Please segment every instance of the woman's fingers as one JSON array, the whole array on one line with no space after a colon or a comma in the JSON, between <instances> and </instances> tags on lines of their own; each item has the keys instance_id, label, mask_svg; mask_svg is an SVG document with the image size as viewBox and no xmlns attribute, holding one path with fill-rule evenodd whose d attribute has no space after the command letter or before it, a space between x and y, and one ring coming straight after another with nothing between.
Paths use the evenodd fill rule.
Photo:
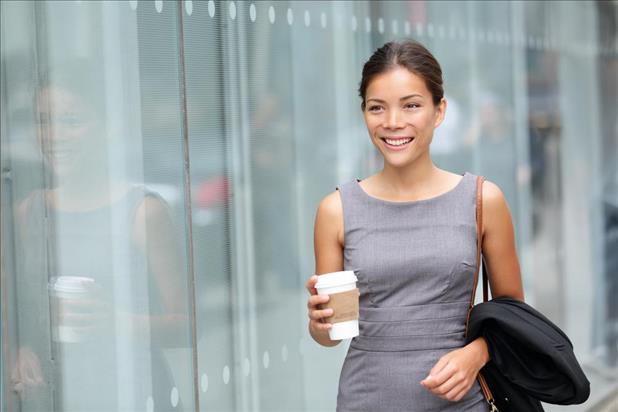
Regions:
<instances>
[{"instance_id":1,"label":"woman's fingers","mask_svg":"<svg viewBox=\"0 0 618 412\"><path fill-rule=\"evenodd\" d=\"M314 310L309 312L309 318L317 321L318 320L331 316L333 314L333 310L329 308L330 309L318 310Z\"/></svg>"},{"instance_id":2,"label":"woman's fingers","mask_svg":"<svg viewBox=\"0 0 618 412\"><path fill-rule=\"evenodd\" d=\"M314 275L310 277L306 283L306 288L311 295L315 295L317 294L317 290L314 287L318 279L318 275Z\"/></svg>"},{"instance_id":3,"label":"woman's fingers","mask_svg":"<svg viewBox=\"0 0 618 412\"><path fill-rule=\"evenodd\" d=\"M318 321L312 320L310 320L311 327L315 330L320 330L327 331L331 328L332 324L328 323L323 323Z\"/></svg>"},{"instance_id":4,"label":"woman's fingers","mask_svg":"<svg viewBox=\"0 0 618 412\"><path fill-rule=\"evenodd\" d=\"M308 308L311 309L316 309L318 305L328 302L330 296L326 295L312 295L308 300Z\"/></svg>"}]
</instances>

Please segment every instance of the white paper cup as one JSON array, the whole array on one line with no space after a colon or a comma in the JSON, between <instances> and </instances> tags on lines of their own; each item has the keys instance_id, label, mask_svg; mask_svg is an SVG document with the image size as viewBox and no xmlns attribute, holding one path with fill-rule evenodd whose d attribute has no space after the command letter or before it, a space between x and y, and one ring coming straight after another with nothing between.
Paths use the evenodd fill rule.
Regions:
<instances>
[{"instance_id":1,"label":"white paper cup","mask_svg":"<svg viewBox=\"0 0 618 412\"><path fill-rule=\"evenodd\" d=\"M81 282L95 282L92 278L76 276L60 276L51 279L49 285L52 307L52 337L55 342L75 343L87 340L87 337L80 327L68 324L62 320L61 314L70 310L70 300L86 299L90 297L90 292Z\"/></svg>"},{"instance_id":2,"label":"white paper cup","mask_svg":"<svg viewBox=\"0 0 618 412\"><path fill-rule=\"evenodd\" d=\"M329 303L334 300L333 295L358 289L356 289L357 278L353 271L348 270L323 274L318 276L318 280L315 287L319 295L327 295L331 296ZM331 322L333 327L329 330L329 336L331 340L338 340L352 338L359 335L358 308L358 295L354 303L355 309L355 319ZM336 308L333 307L335 320L338 313ZM346 294L349 303L350 295Z\"/></svg>"}]
</instances>

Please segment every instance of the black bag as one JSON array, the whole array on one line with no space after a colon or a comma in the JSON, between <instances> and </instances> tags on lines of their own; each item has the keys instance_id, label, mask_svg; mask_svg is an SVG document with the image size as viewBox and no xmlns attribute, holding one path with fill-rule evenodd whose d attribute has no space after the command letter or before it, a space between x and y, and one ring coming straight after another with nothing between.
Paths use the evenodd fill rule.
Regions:
<instances>
[{"instance_id":1,"label":"black bag","mask_svg":"<svg viewBox=\"0 0 618 412\"><path fill-rule=\"evenodd\" d=\"M524 393L521 389L514 385L503 376L490 361L480 371L491 391L493 398L493 403L499 412L506 412L527 411L532 412L543 411L541 403Z\"/></svg>"}]
</instances>

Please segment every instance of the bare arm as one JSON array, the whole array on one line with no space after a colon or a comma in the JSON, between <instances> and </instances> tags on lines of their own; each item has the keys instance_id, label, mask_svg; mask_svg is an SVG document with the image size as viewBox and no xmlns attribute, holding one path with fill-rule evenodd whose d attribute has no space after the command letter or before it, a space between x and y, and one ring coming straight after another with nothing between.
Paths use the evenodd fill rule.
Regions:
<instances>
[{"instance_id":1,"label":"bare arm","mask_svg":"<svg viewBox=\"0 0 618 412\"><path fill-rule=\"evenodd\" d=\"M483 243L482 250L487 266L492 297L505 296L524 301L524 295L519 263L517 255L512 218L506 201L500 187L489 181L483 183Z\"/></svg>"},{"instance_id":2,"label":"bare arm","mask_svg":"<svg viewBox=\"0 0 618 412\"><path fill-rule=\"evenodd\" d=\"M326 196L320 203L316 215L314 231L315 274L321 274L343 270L343 214L340 194L336 191ZM328 333L328 324L321 322L322 317L329 316L328 312L318 309L319 305L328 301L326 297L317 295L314 285L318 278L311 278L306 285L311 295L308 302L310 320L309 325L309 330L314 340L324 346L334 346L340 343L340 340L330 340Z\"/></svg>"},{"instance_id":3,"label":"bare arm","mask_svg":"<svg viewBox=\"0 0 618 412\"><path fill-rule=\"evenodd\" d=\"M164 314L158 316L134 315L149 323L152 333L159 342L173 347L186 345L189 334L189 320L184 303L186 299L185 291L183 287L186 283L176 237L176 228L174 224L167 205L157 197L147 196L137 208L133 234L136 245L146 257L157 288L161 296L164 309Z\"/></svg>"}]
</instances>

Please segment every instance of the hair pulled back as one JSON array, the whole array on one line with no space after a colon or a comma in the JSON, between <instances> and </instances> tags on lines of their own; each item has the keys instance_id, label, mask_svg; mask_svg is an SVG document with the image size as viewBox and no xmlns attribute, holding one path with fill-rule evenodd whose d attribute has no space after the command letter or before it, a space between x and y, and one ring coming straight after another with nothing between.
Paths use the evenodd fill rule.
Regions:
<instances>
[{"instance_id":1,"label":"hair pulled back","mask_svg":"<svg viewBox=\"0 0 618 412\"><path fill-rule=\"evenodd\" d=\"M399 66L403 67L423 79L432 96L434 105L437 105L443 97L444 93L443 88L442 71L438 62L429 50L420 43L416 41L407 39L399 42L393 41L385 43L382 47L378 48L364 65L362 72L362 78L359 87L359 95L362 99L361 108L364 112L367 87L371 80L375 77Z\"/></svg>"}]
</instances>

